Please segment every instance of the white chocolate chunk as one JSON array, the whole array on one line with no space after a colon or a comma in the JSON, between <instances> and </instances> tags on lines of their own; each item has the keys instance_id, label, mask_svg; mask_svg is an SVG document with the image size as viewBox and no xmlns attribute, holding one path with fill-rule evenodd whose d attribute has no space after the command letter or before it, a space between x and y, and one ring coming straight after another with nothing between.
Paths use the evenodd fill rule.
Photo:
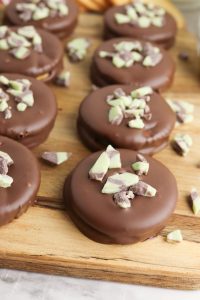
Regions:
<instances>
[{"instance_id":1,"label":"white chocolate chunk","mask_svg":"<svg viewBox=\"0 0 200 300\"><path fill-rule=\"evenodd\" d=\"M12 159L9 154L5 153L7 152L0 151L0 157L1 157L5 159L8 166L10 166L14 163Z\"/></svg>"},{"instance_id":2,"label":"white chocolate chunk","mask_svg":"<svg viewBox=\"0 0 200 300\"><path fill-rule=\"evenodd\" d=\"M154 92L153 91L151 87L147 86L143 87L142 87L133 91L132 91L131 95L133 99L136 98L145 96L150 95Z\"/></svg>"},{"instance_id":3,"label":"white chocolate chunk","mask_svg":"<svg viewBox=\"0 0 200 300\"><path fill-rule=\"evenodd\" d=\"M1 175L0 173L0 187L5 188L7 188L11 186L13 182L13 178L7 175Z\"/></svg>"},{"instance_id":4,"label":"white chocolate chunk","mask_svg":"<svg viewBox=\"0 0 200 300\"><path fill-rule=\"evenodd\" d=\"M115 19L118 24L125 24L130 23L130 17L124 14L118 13L115 14Z\"/></svg>"},{"instance_id":5,"label":"white chocolate chunk","mask_svg":"<svg viewBox=\"0 0 200 300\"><path fill-rule=\"evenodd\" d=\"M2 75L0 75L0 83L4 85L8 85L9 83L9 79L6 77Z\"/></svg>"},{"instance_id":6,"label":"white chocolate chunk","mask_svg":"<svg viewBox=\"0 0 200 300\"><path fill-rule=\"evenodd\" d=\"M176 230L171 232L167 235L167 242L174 243L178 243L183 241L183 239L182 234L180 230Z\"/></svg>"},{"instance_id":7,"label":"white chocolate chunk","mask_svg":"<svg viewBox=\"0 0 200 300\"><path fill-rule=\"evenodd\" d=\"M137 118L128 122L128 126L131 128L140 129L144 128L144 125L145 127L143 120L141 118Z\"/></svg>"},{"instance_id":8,"label":"white chocolate chunk","mask_svg":"<svg viewBox=\"0 0 200 300\"><path fill-rule=\"evenodd\" d=\"M17 110L21 112L23 112L27 109L27 105L25 103L21 102L17 104Z\"/></svg>"},{"instance_id":9,"label":"white chocolate chunk","mask_svg":"<svg viewBox=\"0 0 200 300\"><path fill-rule=\"evenodd\" d=\"M110 165L110 159L107 153L105 152L103 152L99 157L95 163L92 167L89 172L89 176L90 178L98 181L102 181L108 170Z\"/></svg>"},{"instance_id":10,"label":"white chocolate chunk","mask_svg":"<svg viewBox=\"0 0 200 300\"><path fill-rule=\"evenodd\" d=\"M125 172L121 174L116 174L112 176L108 177L108 178L102 190L102 193L109 194L114 194L119 192L129 187L138 183L139 179L140 178L136 175L128 172Z\"/></svg>"},{"instance_id":11,"label":"white chocolate chunk","mask_svg":"<svg viewBox=\"0 0 200 300\"><path fill-rule=\"evenodd\" d=\"M116 168L121 168L122 165L121 162L120 152L115 149L110 145L109 145L106 150L106 152L108 155L110 159L109 169Z\"/></svg>"}]
</instances>

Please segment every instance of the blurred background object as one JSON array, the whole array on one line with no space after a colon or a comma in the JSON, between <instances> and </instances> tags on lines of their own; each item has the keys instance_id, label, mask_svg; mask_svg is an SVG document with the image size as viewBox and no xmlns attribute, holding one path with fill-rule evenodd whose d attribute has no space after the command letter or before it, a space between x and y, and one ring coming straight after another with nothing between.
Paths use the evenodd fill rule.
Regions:
<instances>
[{"instance_id":1,"label":"blurred background object","mask_svg":"<svg viewBox=\"0 0 200 300\"><path fill-rule=\"evenodd\" d=\"M189 31L193 32L198 38L200 41L200 0L172 0L172 1L183 14L186 20L187 26Z\"/></svg>"},{"instance_id":2,"label":"blurred background object","mask_svg":"<svg viewBox=\"0 0 200 300\"><path fill-rule=\"evenodd\" d=\"M83 11L93 11L101 13L111 6L116 5L122 5L130 2L133 0L76 0L80 6L80 10ZM172 0L143 0L146 2L150 2L154 3L163 7L170 13L173 15L177 22L178 28L183 28L185 23L182 15L178 9L176 7L171 1ZM200 0L195 0L197 1L191 0L175 0L173 1L178 2L179 7L181 7L181 2L188 3L195 2L199 2L200 5ZM7 5L11 0L0 0L0 4L2 4Z\"/></svg>"}]
</instances>

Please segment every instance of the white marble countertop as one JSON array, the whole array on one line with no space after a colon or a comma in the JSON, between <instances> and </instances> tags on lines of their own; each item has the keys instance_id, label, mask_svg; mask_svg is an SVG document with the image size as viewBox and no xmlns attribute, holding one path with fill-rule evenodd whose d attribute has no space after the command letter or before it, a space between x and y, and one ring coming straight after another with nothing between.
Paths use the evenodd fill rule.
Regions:
<instances>
[{"instance_id":1,"label":"white marble countertop","mask_svg":"<svg viewBox=\"0 0 200 300\"><path fill-rule=\"evenodd\" d=\"M109 299L118 300L145 300L149 299L158 300L167 300L171 299L176 300L200 300L200 291L179 291L157 288L123 284L100 281L79 279L65 277L44 275L10 270L0 270L0 299L3 300L111 300Z\"/></svg>"},{"instance_id":2,"label":"white marble countertop","mask_svg":"<svg viewBox=\"0 0 200 300\"><path fill-rule=\"evenodd\" d=\"M44 275L10 270L1 269L0 272L0 300L95 300L111 300L109 299L118 300L145 300L149 299L158 300L167 300L171 299L176 300L200 300L200 291L177 291L168 289L164 289L123 284L100 281L79 279L66 277ZM193 12L188 10L183 12L187 19L190 31L193 31L200 39L200 27L196 24L200 25L200 11Z\"/></svg>"}]
</instances>

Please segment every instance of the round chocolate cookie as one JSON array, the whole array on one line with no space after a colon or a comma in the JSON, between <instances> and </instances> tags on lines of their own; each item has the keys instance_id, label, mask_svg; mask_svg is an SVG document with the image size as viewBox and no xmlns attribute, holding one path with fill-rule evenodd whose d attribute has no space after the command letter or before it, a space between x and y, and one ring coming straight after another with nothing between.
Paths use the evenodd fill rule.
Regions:
<instances>
[{"instance_id":1,"label":"round chocolate cookie","mask_svg":"<svg viewBox=\"0 0 200 300\"><path fill-rule=\"evenodd\" d=\"M132 149L142 153L151 155L163 149L168 143L169 136L175 125L176 119L175 114L159 93L155 93L150 87L145 87L137 89L130 85L114 85L99 89L87 96L80 106L77 124L77 128L80 136L85 145L93 151L103 149L110 144L118 148Z\"/></svg>"},{"instance_id":2,"label":"round chocolate cookie","mask_svg":"<svg viewBox=\"0 0 200 300\"><path fill-rule=\"evenodd\" d=\"M161 163L149 157L145 157L130 150L117 150L109 146L105 152L98 152L91 155L78 164L78 165L66 180L64 188L64 199L68 213L81 232L91 239L100 243L125 244L140 242L155 236L163 229L175 208L178 195L176 181L174 177L168 169Z\"/></svg>"},{"instance_id":3,"label":"round chocolate cookie","mask_svg":"<svg viewBox=\"0 0 200 300\"><path fill-rule=\"evenodd\" d=\"M21 26L28 25L32 25L45 30L57 35L59 38L63 38L69 36L73 31L77 23L78 17L78 7L76 1L70 0L37 0L39 1L31 0L28 1L24 0L14 0L6 7L4 15L4 24Z\"/></svg>"},{"instance_id":4,"label":"round chocolate cookie","mask_svg":"<svg viewBox=\"0 0 200 300\"><path fill-rule=\"evenodd\" d=\"M61 70L63 66L63 48L61 43L58 38L54 36L54 35L43 30L38 30L32 26L18 27L14 27L0 26L0 73L17 73L33 77L40 80L45 81L49 81L53 79Z\"/></svg>"},{"instance_id":5,"label":"round chocolate cookie","mask_svg":"<svg viewBox=\"0 0 200 300\"><path fill-rule=\"evenodd\" d=\"M105 14L104 21L104 35L106 39L109 39L119 37L127 37L145 40L156 43L162 46L167 49L173 46L176 37L177 27L175 19L168 13L162 8L148 3L147 4L135 2L127 5L118 6L110 8Z\"/></svg>"},{"instance_id":6,"label":"round chocolate cookie","mask_svg":"<svg viewBox=\"0 0 200 300\"><path fill-rule=\"evenodd\" d=\"M54 94L52 92L44 83L35 79L21 75L8 73L0 75L0 135L7 136L20 142L30 148L35 147L44 142L47 138L54 125L57 112L57 106Z\"/></svg>"},{"instance_id":7,"label":"round chocolate cookie","mask_svg":"<svg viewBox=\"0 0 200 300\"><path fill-rule=\"evenodd\" d=\"M118 38L103 42L94 54L91 69L91 79L94 84L98 86L104 86L114 84L133 84L136 86L150 86L157 90L163 90L169 87L172 83L175 70L175 65L169 54L163 49L148 42L141 41L128 38Z\"/></svg>"},{"instance_id":8,"label":"round chocolate cookie","mask_svg":"<svg viewBox=\"0 0 200 300\"><path fill-rule=\"evenodd\" d=\"M33 154L25 147L19 143L5 137L0 136L0 200L0 225L6 224L17 218L27 210L29 206L33 205L36 200L36 196L39 188L40 182L40 173L38 165L36 160Z\"/></svg>"}]
</instances>

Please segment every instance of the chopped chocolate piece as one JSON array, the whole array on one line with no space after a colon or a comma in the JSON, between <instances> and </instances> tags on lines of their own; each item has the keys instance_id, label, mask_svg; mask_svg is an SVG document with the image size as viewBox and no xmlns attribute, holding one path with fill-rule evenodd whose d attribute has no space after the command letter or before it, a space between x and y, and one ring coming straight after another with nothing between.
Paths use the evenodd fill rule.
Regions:
<instances>
[{"instance_id":1,"label":"chopped chocolate piece","mask_svg":"<svg viewBox=\"0 0 200 300\"><path fill-rule=\"evenodd\" d=\"M14 165L13 164L14 162L13 161L9 154L5 153L7 152L0 151L0 157L4 159L6 162L8 166Z\"/></svg>"},{"instance_id":2,"label":"chopped chocolate piece","mask_svg":"<svg viewBox=\"0 0 200 300\"><path fill-rule=\"evenodd\" d=\"M188 123L193 121L193 115L192 115L194 110L194 106L192 104L185 101L177 101L167 100L168 103L172 110L176 113L178 123Z\"/></svg>"},{"instance_id":3,"label":"chopped chocolate piece","mask_svg":"<svg viewBox=\"0 0 200 300\"><path fill-rule=\"evenodd\" d=\"M78 62L84 59L87 53L87 51L90 45L90 41L88 39L84 38L77 38L69 42L66 46L66 48L70 61L74 62Z\"/></svg>"},{"instance_id":4,"label":"chopped chocolate piece","mask_svg":"<svg viewBox=\"0 0 200 300\"><path fill-rule=\"evenodd\" d=\"M109 169L116 168L121 168L121 163L120 152L115 149L110 145L109 145L106 150L106 152L108 156L110 159Z\"/></svg>"},{"instance_id":5,"label":"chopped chocolate piece","mask_svg":"<svg viewBox=\"0 0 200 300\"><path fill-rule=\"evenodd\" d=\"M109 122L114 125L120 125L123 119L123 113L120 107L119 106L116 106L112 107L109 111Z\"/></svg>"},{"instance_id":6,"label":"chopped chocolate piece","mask_svg":"<svg viewBox=\"0 0 200 300\"><path fill-rule=\"evenodd\" d=\"M157 27L161 27L164 25L165 15L165 10L158 7L154 5L151 6L147 4L144 4L140 2L134 2L125 6L125 13L115 13L114 17L117 24L128 24L142 28L147 28L153 25L153 26Z\"/></svg>"},{"instance_id":7,"label":"chopped chocolate piece","mask_svg":"<svg viewBox=\"0 0 200 300\"><path fill-rule=\"evenodd\" d=\"M17 104L17 110L21 112L25 111L27 109L27 105L25 103L21 102Z\"/></svg>"},{"instance_id":8,"label":"chopped chocolate piece","mask_svg":"<svg viewBox=\"0 0 200 300\"><path fill-rule=\"evenodd\" d=\"M136 184L131 186L130 189L135 195L149 197L154 197L156 195L157 191L157 190L150 185L142 181L140 181Z\"/></svg>"},{"instance_id":9,"label":"chopped chocolate piece","mask_svg":"<svg viewBox=\"0 0 200 300\"><path fill-rule=\"evenodd\" d=\"M102 181L108 170L110 165L110 159L107 153L108 152L103 152L99 157L95 163L92 167L89 172L89 176L90 178L98 181Z\"/></svg>"},{"instance_id":10,"label":"chopped chocolate piece","mask_svg":"<svg viewBox=\"0 0 200 300\"><path fill-rule=\"evenodd\" d=\"M8 31L8 27L6 26L2 26L4 25L0 26L0 39L4 38L6 35Z\"/></svg>"},{"instance_id":11,"label":"chopped chocolate piece","mask_svg":"<svg viewBox=\"0 0 200 300\"><path fill-rule=\"evenodd\" d=\"M63 87L69 87L70 83L71 73L69 71L65 70L64 70L61 72L56 76L54 81L56 85Z\"/></svg>"},{"instance_id":12,"label":"chopped chocolate piece","mask_svg":"<svg viewBox=\"0 0 200 300\"><path fill-rule=\"evenodd\" d=\"M122 96L126 96L126 95L122 88L118 88L116 89L115 89L113 93L114 97L118 98Z\"/></svg>"},{"instance_id":13,"label":"chopped chocolate piece","mask_svg":"<svg viewBox=\"0 0 200 300\"><path fill-rule=\"evenodd\" d=\"M2 175L6 175L8 172L8 167L7 162L1 155L0 157L0 174Z\"/></svg>"},{"instance_id":14,"label":"chopped chocolate piece","mask_svg":"<svg viewBox=\"0 0 200 300\"><path fill-rule=\"evenodd\" d=\"M31 52L28 48L22 47L18 47L20 48L13 48L10 52L14 57L18 59L23 60L28 57L30 56Z\"/></svg>"},{"instance_id":15,"label":"chopped chocolate piece","mask_svg":"<svg viewBox=\"0 0 200 300\"><path fill-rule=\"evenodd\" d=\"M0 84L7 85L9 84L9 82L8 78L4 77L6 76L0 75Z\"/></svg>"},{"instance_id":16,"label":"chopped chocolate piece","mask_svg":"<svg viewBox=\"0 0 200 300\"><path fill-rule=\"evenodd\" d=\"M182 234L180 230L176 230L171 232L167 235L166 240L167 242L172 243L178 243L183 241L183 239Z\"/></svg>"},{"instance_id":17,"label":"chopped chocolate piece","mask_svg":"<svg viewBox=\"0 0 200 300\"><path fill-rule=\"evenodd\" d=\"M190 150L191 147L193 142L192 143L192 138L187 134L177 134L174 138L173 143L172 141L172 146L175 151L179 154L183 156L186 156Z\"/></svg>"},{"instance_id":18,"label":"chopped chocolate piece","mask_svg":"<svg viewBox=\"0 0 200 300\"><path fill-rule=\"evenodd\" d=\"M54 165L59 165L68 160L69 158L72 154L67 152L44 152L41 156L41 158L45 160L47 162Z\"/></svg>"},{"instance_id":19,"label":"chopped chocolate piece","mask_svg":"<svg viewBox=\"0 0 200 300\"><path fill-rule=\"evenodd\" d=\"M137 184L139 180L139 178L137 175L127 172L125 172L121 174L116 174L112 176L108 177L108 178L102 190L102 193L109 194L114 194L122 191L125 190L131 186Z\"/></svg>"},{"instance_id":20,"label":"chopped chocolate piece","mask_svg":"<svg viewBox=\"0 0 200 300\"><path fill-rule=\"evenodd\" d=\"M178 58L183 61L188 61L189 59L189 54L186 52L181 52L178 54Z\"/></svg>"},{"instance_id":21,"label":"chopped chocolate piece","mask_svg":"<svg viewBox=\"0 0 200 300\"><path fill-rule=\"evenodd\" d=\"M157 65L161 61L163 56L162 55L159 48L152 45L148 43L145 47L144 50L141 43L137 41L135 42L125 42L125 41L114 45L114 47L115 51L111 52L103 51L99 51L99 57L102 58L112 58L112 61L113 65L117 68L128 68L132 66L135 62L139 62L142 61L143 66L147 66L152 67Z\"/></svg>"},{"instance_id":22,"label":"chopped chocolate piece","mask_svg":"<svg viewBox=\"0 0 200 300\"><path fill-rule=\"evenodd\" d=\"M142 119L138 117L139 118L135 118L135 119L128 122L128 126L131 128L140 129L144 128L144 126L145 126L143 121Z\"/></svg>"},{"instance_id":23,"label":"chopped chocolate piece","mask_svg":"<svg viewBox=\"0 0 200 300\"><path fill-rule=\"evenodd\" d=\"M9 45L6 39L0 39L0 50L8 50L9 49Z\"/></svg>"},{"instance_id":24,"label":"chopped chocolate piece","mask_svg":"<svg viewBox=\"0 0 200 300\"><path fill-rule=\"evenodd\" d=\"M145 175L147 175L149 170L149 163L146 161L139 161L132 164L133 171L134 170L138 176Z\"/></svg>"},{"instance_id":25,"label":"chopped chocolate piece","mask_svg":"<svg viewBox=\"0 0 200 300\"><path fill-rule=\"evenodd\" d=\"M114 202L115 202L118 207L119 205L119 207L124 209L132 207L131 206L131 202L130 200L134 199L134 194L130 191L124 191L114 194L113 199L114 197Z\"/></svg>"},{"instance_id":26,"label":"chopped chocolate piece","mask_svg":"<svg viewBox=\"0 0 200 300\"><path fill-rule=\"evenodd\" d=\"M7 101L3 100L0 100L0 112L6 112L4 111L8 108L8 104Z\"/></svg>"},{"instance_id":27,"label":"chopped chocolate piece","mask_svg":"<svg viewBox=\"0 0 200 300\"><path fill-rule=\"evenodd\" d=\"M7 175L1 175L0 173L0 187L5 188L7 188L11 186L13 182L13 178Z\"/></svg>"},{"instance_id":28,"label":"chopped chocolate piece","mask_svg":"<svg viewBox=\"0 0 200 300\"><path fill-rule=\"evenodd\" d=\"M200 211L200 197L196 189L197 188L193 188L190 194L190 196L192 203L192 208L195 215L197 215Z\"/></svg>"},{"instance_id":29,"label":"chopped chocolate piece","mask_svg":"<svg viewBox=\"0 0 200 300\"><path fill-rule=\"evenodd\" d=\"M134 90L131 94L132 98L134 99L139 97L148 96L146 95L151 95L153 92L152 88L148 86L140 88Z\"/></svg>"},{"instance_id":30,"label":"chopped chocolate piece","mask_svg":"<svg viewBox=\"0 0 200 300\"><path fill-rule=\"evenodd\" d=\"M12 117L12 113L10 108L8 107L4 112L4 118L7 119L11 119Z\"/></svg>"}]
</instances>

